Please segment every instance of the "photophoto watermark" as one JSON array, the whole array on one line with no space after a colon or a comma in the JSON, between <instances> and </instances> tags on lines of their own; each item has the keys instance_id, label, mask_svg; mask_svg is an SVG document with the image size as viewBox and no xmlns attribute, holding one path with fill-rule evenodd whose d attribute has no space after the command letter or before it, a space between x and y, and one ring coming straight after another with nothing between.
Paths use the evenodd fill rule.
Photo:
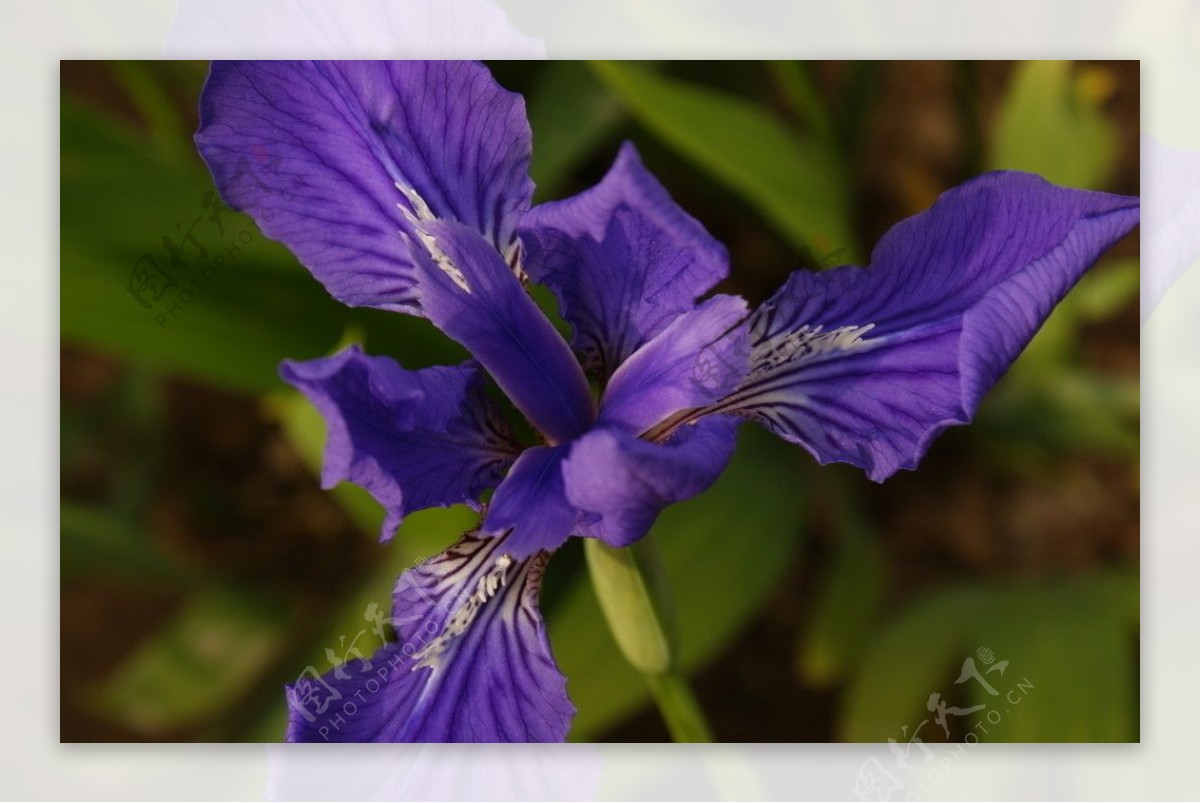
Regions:
<instances>
[{"instance_id":1,"label":"photophoto watermark","mask_svg":"<svg viewBox=\"0 0 1200 803\"><path fill-rule=\"evenodd\" d=\"M305 668L287 690L288 707L308 722L322 740L333 741L352 724L356 715L372 706L372 698L391 684L402 682L403 673L438 667L488 604L505 604L500 597L538 587L549 555L543 552L519 563L503 552L498 539L467 537L446 552L421 561L405 573L396 593L394 617L386 617L375 602L366 605L362 617L369 627L361 627L353 637L340 636L337 648L325 647L325 656L332 670L323 672L313 665ZM371 632L385 647L369 659L358 644ZM459 576L465 560L472 568L465 579Z\"/></svg>"},{"instance_id":2,"label":"photophoto watermark","mask_svg":"<svg viewBox=\"0 0 1200 803\"><path fill-rule=\"evenodd\" d=\"M360 628L347 644L347 635L340 636L337 649L326 646L324 651L334 679L341 681L359 680L358 687L348 695L327 680L324 672L312 665L305 667L287 691L288 707L310 723L323 720L317 731L327 741L359 713L359 708L384 687L393 672L414 669L421 650L436 639L442 629L436 622L455 605L454 595L430 596L418 578L423 572L437 580L433 567L434 557L419 562L408 571L417 575L405 588L412 602L427 607L421 624L390 658L378 653L372 662L357 645L370 631L382 644L392 643L403 628L399 619L385 616L376 602L368 603L361 617L370 626Z\"/></svg>"},{"instance_id":3,"label":"photophoto watermark","mask_svg":"<svg viewBox=\"0 0 1200 803\"><path fill-rule=\"evenodd\" d=\"M959 675L954 684L966 687L972 684L985 695L985 702L963 707L952 705L938 692L931 692L925 704L930 715L913 727L901 725L900 738L888 737L890 761L886 762L878 756L867 758L855 777L852 792L861 801L921 800L939 783L951 774L970 748L986 740L990 730L1015 713L1017 708L1035 688L1027 677L1016 678L1009 671L1009 660L999 660L991 649L985 646L963 660ZM955 746L939 758L921 734Z\"/></svg>"},{"instance_id":4,"label":"photophoto watermark","mask_svg":"<svg viewBox=\"0 0 1200 803\"><path fill-rule=\"evenodd\" d=\"M201 192L197 208L189 218L176 223L173 231L161 235L158 248L145 250L132 265L125 289L140 308L150 314L159 327L166 328L215 281L241 258L243 247L250 245L259 234L252 226L233 226L230 214L236 211L224 203L214 188ZM238 160L230 180L246 179L265 192L277 192L278 181L264 181L268 174L276 174L280 160L261 148ZM269 222L275 213L265 208L261 214L263 222ZM287 190L280 194L284 201L294 200L294 194Z\"/></svg>"}]
</instances>

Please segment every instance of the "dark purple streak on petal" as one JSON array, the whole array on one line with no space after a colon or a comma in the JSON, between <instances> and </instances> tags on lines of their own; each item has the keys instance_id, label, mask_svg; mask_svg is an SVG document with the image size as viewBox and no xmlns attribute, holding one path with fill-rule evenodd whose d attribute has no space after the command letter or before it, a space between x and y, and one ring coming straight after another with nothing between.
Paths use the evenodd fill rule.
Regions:
<instances>
[{"instance_id":1,"label":"dark purple streak on petal","mask_svg":"<svg viewBox=\"0 0 1200 803\"><path fill-rule=\"evenodd\" d=\"M899 223L877 244L869 268L843 267L819 273L798 270L751 318L752 372L740 388L712 409L749 416L784 438L805 447L822 463L840 461L859 466L878 482L900 469L913 469L933 439L948 426L969 422L986 392L1001 377L1059 301L1101 254L1138 224L1138 199L1057 187L1030 173L989 173L943 194L931 209Z\"/></svg>"},{"instance_id":2,"label":"dark purple streak on petal","mask_svg":"<svg viewBox=\"0 0 1200 803\"><path fill-rule=\"evenodd\" d=\"M728 256L724 246L674 202L663 187L643 166L634 147L626 142L609 172L598 185L572 198L537 206L521 219L519 234L525 248L524 265L532 280L546 285L557 295L563 316L574 328L572 347L595 366L602 378L607 378L631 354L670 324L677 315L694 309L695 301L728 275Z\"/></svg>"},{"instance_id":3,"label":"dark purple streak on petal","mask_svg":"<svg viewBox=\"0 0 1200 803\"><path fill-rule=\"evenodd\" d=\"M401 575L393 597L393 622L398 638L365 661L354 659L323 676L307 673L286 689L289 702L288 741L395 742L563 742L575 712L566 692L566 681L554 661L536 599L549 553L541 552L521 561L510 557L503 538L480 538L470 533L448 550Z\"/></svg>"},{"instance_id":4,"label":"dark purple streak on petal","mask_svg":"<svg viewBox=\"0 0 1200 803\"><path fill-rule=\"evenodd\" d=\"M707 300L694 310L677 316L673 322L626 360L612 376L601 399L599 423L622 427L633 434L639 434L679 411L703 407L725 396L744 379L749 369L749 350L745 320L749 314L746 303L741 297L720 295Z\"/></svg>"},{"instance_id":5,"label":"dark purple streak on petal","mask_svg":"<svg viewBox=\"0 0 1200 803\"><path fill-rule=\"evenodd\" d=\"M509 259L516 255L515 221L529 206L533 186L528 177L530 135L522 98L499 87L484 66L469 62L284 62L214 62L202 94L197 145L226 203L251 215L267 236L285 243L334 297L352 306L369 306L420 314L414 286L413 264L401 233L413 236L413 218L456 220L478 232Z\"/></svg>"}]
</instances>

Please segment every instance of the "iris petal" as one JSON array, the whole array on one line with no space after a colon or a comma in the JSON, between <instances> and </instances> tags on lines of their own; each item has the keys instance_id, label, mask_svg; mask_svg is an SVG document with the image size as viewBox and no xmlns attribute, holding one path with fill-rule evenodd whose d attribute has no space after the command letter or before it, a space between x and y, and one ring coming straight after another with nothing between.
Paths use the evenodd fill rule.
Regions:
<instances>
[{"instance_id":1,"label":"iris petal","mask_svg":"<svg viewBox=\"0 0 1200 803\"><path fill-rule=\"evenodd\" d=\"M334 356L308 361L285 361L280 370L282 377L308 397L325 419L328 432L322 476L326 489L345 479L363 487L387 510L381 536L387 541L408 513L425 508L463 503L474 504L484 491L495 486L518 451L496 413L483 394L483 375L476 363L407 371L389 358L367 356L354 346Z\"/></svg>"},{"instance_id":2,"label":"iris petal","mask_svg":"<svg viewBox=\"0 0 1200 803\"><path fill-rule=\"evenodd\" d=\"M533 447L523 452L492 498L482 530L489 533L507 533L508 549L517 557L524 557L539 550L555 551L570 536L580 514L566 498L562 472L562 462L569 452L570 444L554 447Z\"/></svg>"},{"instance_id":3,"label":"iris petal","mask_svg":"<svg viewBox=\"0 0 1200 803\"><path fill-rule=\"evenodd\" d=\"M537 598L548 554L543 551L523 560L512 559L503 538L482 538L469 534L450 549L401 575L394 592L393 624L398 638L369 658L353 658L322 677L310 670L288 687L289 713L288 741L395 742L563 742L575 710L566 693L566 682L552 656Z\"/></svg>"},{"instance_id":4,"label":"iris petal","mask_svg":"<svg viewBox=\"0 0 1200 803\"><path fill-rule=\"evenodd\" d=\"M934 437L949 426L969 422L986 392L1004 373L1056 305L1096 258L1139 223L1136 198L1059 188L1030 173L989 173L945 193L930 209L898 224L878 243L868 269L849 266L818 273L799 271L751 318L752 370L743 385L715 408L751 417L786 439L804 446L821 462L848 462L863 469L878 482L900 469L914 468Z\"/></svg>"},{"instance_id":5,"label":"iris petal","mask_svg":"<svg viewBox=\"0 0 1200 803\"><path fill-rule=\"evenodd\" d=\"M749 312L746 303L739 297L722 295L711 298L693 310L678 316L671 324L627 359L611 377L600 404L600 423L620 426L637 435L681 410L703 407L730 392L743 380L750 368L746 326L742 325Z\"/></svg>"},{"instance_id":6,"label":"iris petal","mask_svg":"<svg viewBox=\"0 0 1200 803\"><path fill-rule=\"evenodd\" d=\"M412 263L400 232L413 235L414 220L430 218L458 221L476 231L507 257L515 256L515 222L528 207L533 187L528 175L531 139L522 98L499 87L484 66L468 62L252 62L214 62L201 99L201 122L195 140L226 203L251 215L265 234L286 244L334 297L352 306L371 306L419 314Z\"/></svg>"},{"instance_id":7,"label":"iris petal","mask_svg":"<svg viewBox=\"0 0 1200 803\"><path fill-rule=\"evenodd\" d=\"M580 529L580 534L597 537L614 546L626 546L644 537L664 507L700 494L714 482L727 465L735 446L738 420L724 416L708 416L696 423L679 427L665 443L654 443L638 438L619 428L597 427L574 443L562 469L567 497L584 515L586 525Z\"/></svg>"},{"instance_id":8,"label":"iris petal","mask_svg":"<svg viewBox=\"0 0 1200 803\"><path fill-rule=\"evenodd\" d=\"M495 251L482 237L460 224L433 222L423 225L422 239L412 244L419 263L418 287L423 309L432 322L467 349L485 367L519 410L551 441L563 442L585 431L595 416L588 382L569 347Z\"/></svg>"},{"instance_id":9,"label":"iris petal","mask_svg":"<svg viewBox=\"0 0 1200 803\"><path fill-rule=\"evenodd\" d=\"M633 352L669 325L677 315L693 309L696 301L728 274L728 257L725 248L672 200L666 190L644 167L634 147L626 142L608 174L598 185L572 198L535 207L521 220L520 237L525 248L524 266L533 280L546 285L557 295L563 316L574 328L572 346L596 367L601 377L606 378Z\"/></svg>"}]
</instances>

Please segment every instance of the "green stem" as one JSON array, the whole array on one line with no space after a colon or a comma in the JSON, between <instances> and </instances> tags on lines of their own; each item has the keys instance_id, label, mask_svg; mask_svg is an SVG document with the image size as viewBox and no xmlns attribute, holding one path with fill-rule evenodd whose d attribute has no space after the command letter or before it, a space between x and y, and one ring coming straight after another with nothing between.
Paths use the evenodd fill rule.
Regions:
<instances>
[{"instance_id":1,"label":"green stem","mask_svg":"<svg viewBox=\"0 0 1200 803\"><path fill-rule=\"evenodd\" d=\"M678 743L707 743L713 741L707 722L699 705L686 680L676 673L670 673L659 675L647 675L646 678L657 706L674 741Z\"/></svg>"},{"instance_id":2,"label":"green stem","mask_svg":"<svg viewBox=\"0 0 1200 803\"><path fill-rule=\"evenodd\" d=\"M674 621L661 560L652 540L645 538L630 547L618 549L610 547L596 539L585 539L585 552L595 592L611 632L622 653L634 668L642 673L672 737L679 742L711 742L710 731L700 708L676 664L677 647L674 631Z\"/></svg>"}]
</instances>

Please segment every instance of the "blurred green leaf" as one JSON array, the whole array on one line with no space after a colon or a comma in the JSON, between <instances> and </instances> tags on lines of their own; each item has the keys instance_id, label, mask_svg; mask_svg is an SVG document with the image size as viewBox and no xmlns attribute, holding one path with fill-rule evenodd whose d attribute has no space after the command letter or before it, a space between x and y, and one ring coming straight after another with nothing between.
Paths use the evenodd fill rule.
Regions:
<instances>
[{"instance_id":1,"label":"blurred green leaf","mask_svg":"<svg viewBox=\"0 0 1200 803\"><path fill-rule=\"evenodd\" d=\"M527 98L529 120L533 135L531 174L536 186L539 201L554 198L578 165L613 134L623 119L622 109L584 63L573 61L547 62L537 83Z\"/></svg>"},{"instance_id":2,"label":"blurred green leaf","mask_svg":"<svg viewBox=\"0 0 1200 803\"><path fill-rule=\"evenodd\" d=\"M157 62L131 61L110 61L105 64L120 84L150 130L150 139L162 158L173 161L184 161L188 155L189 138L185 132L181 116L162 86L161 65Z\"/></svg>"},{"instance_id":3,"label":"blurred green leaf","mask_svg":"<svg viewBox=\"0 0 1200 803\"><path fill-rule=\"evenodd\" d=\"M901 611L900 615L880 632L851 677L839 723L839 740L853 742L882 741L889 737L903 741L902 728L907 726L911 729L928 716L924 706L930 694L942 688L942 682L956 659L961 662L965 630L987 610L988 594L984 588L964 588L945 591L916 601Z\"/></svg>"},{"instance_id":4,"label":"blurred green leaf","mask_svg":"<svg viewBox=\"0 0 1200 803\"><path fill-rule=\"evenodd\" d=\"M1103 267L1088 272L1068 297L1074 307L1079 320L1086 322L1101 320L1117 313L1124 307L1137 302L1140 289L1140 262L1136 259L1111 259L1104 262Z\"/></svg>"},{"instance_id":5,"label":"blurred green leaf","mask_svg":"<svg viewBox=\"0 0 1200 803\"><path fill-rule=\"evenodd\" d=\"M1137 377L1109 377L1072 367L1061 370L1052 380L1030 388L1001 388L988 401L985 414L981 413L973 438L985 444L988 452L1022 467L1027 457L1053 458L1067 452L1085 452L1111 455L1136 461L1139 455L1140 389Z\"/></svg>"},{"instance_id":6,"label":"blurred green leaf","mask_svg":"<svg viewBox=\"0 0 1200 803\"><path fill-rule=\"evenodd\" d=\"M772 79L788 107L797 117L804 127L816 137L827 142L834 136L834 127L825 105L812 81L808 66L798 61L770 61L768 66Z\"/></svg>"},{"instance_id":7,"label":"blurred green leaf","mask_svg":"<svg viewBox=\"0 0 1200 803\"><path fill-rule=\"evenodd\" d=\"M229 212L220 215L222 231L210 218L204 195L214 189L197 156L185 164L173 164L156 157L137 136L65 101L62 108L61 239L61 332L64 340L94 347L145 365L253 393L278 387L277 364L285 357L305 358L326 352L350 322L360 326L378 353L390 353L411 366L461 359L462 350L441 336L425 321L374 310L350 310L333 300L282 246L264 238L247 217ZM148 310L128 290L135 265L154 271L145 254L179 283ZM163 239L180 245L189 230L209 256L202 261L195 244L184 245L185 267L172 267Z\"/></svg>"},{"instance_id":8,"label":"blurred green leaf","mask_svg":"<svg viewBox=\"0 0 1200 803\"><path fill-rule=\"evenodd\" d=\"M927 705L933 693L945 700L961 688L971 703L988 705L964 724L984 741L1125 741L1137 739L1136 635L1138 623L1138 578L1132 570L1092 574L1051 583L980 586L942 590L909 606L882 632L851 680L841 718L841 737L848 741L907 740L923 720L929 719L922 739L940 733ZM968 657L997 694L993 695L971 677L956 685ZM989 730L985 735L973 727L977 721ZM999 671L999 661L1010 662Z\"/></svg>"},{"instance_id":9,"label":"blurred green leaf","mask_svg":"<svg viewBox=\"0 0 1200 803\"><path fill-rule=\"evenodd\" d=\"M1103 68L1075 68L1065 61L1024 61L1016 66L995 126L988 169L1014 169L1039 173L1053 183L1085 189L1102 189L1112 172L1117 154L1116 128L1100 110L1106 94Z\"/></svg>"},{"instance_id":10,"label":"blurred green leaf","mask_svg":"<svg viewBox=\"0 0 1200 803\"><path fill-rule=\"evenodd\" d=\"M1120 742L1137 740L1137 667L1138 583L1134 573L1078 578L1058 585L1013 589L998 597L990 614L973 624L968 634L970 652L982 646L991 649L998 660L1010 661L1003 671L986 672L978 658L978 669L998 694L994 696L977 682L965 682L969 705L988 705L982 740L996 742Z\"/></svg>"},{"instance_id":11,"label":"blurred green leaf","mask_svg":"<svg viewBox=\"0 0 1200 803\"><path fill-rule=\"evenodd\" d=\"M854 261L856 249L849 219L848 182L838 154L815 138L801 139L765 109L741 98L665 77L635 63L595 62L592 69L641 123L683 155L753 203L798 250L809 249L819 255L838 248L846 249L842 261Z\"/></svg>"},{"instance_id":12,"label":"blurred green leaf","mask_svg":"<svg viewBox=\"0 0 1200 803\"><path fill-rule=\"evenodd\" d=\"M707 493L665 511L651 534L661 551L667 582L677 616L681 666L690 672L698 669L730 641L761 608L786 573L800 543L803 486L796 467L796 451L756 428L744 427L733 461L717 483ZM582 576L549 615L550 643L568 682L568 692L579 710L569 738L578 741L594 739L648 700L648 690L643 680L621 655L610 634L586 576Z\"/></svg>"},{"instance_id":13,"label":"blurred green leaf","mask_svg":"<svg viewBox=\"0 0 1200 803\"><path fill-rule=\"evenodd\" d=\"M268 243L244 217L224 214L224 236L207 219L201 198L211 185L198 165L175 166L149 155L141 142L65 102L62 119L62 245L61 327L64 340L90 345L151 366L250 391L260 391L276 384L275 369L281 356L321 353L335 340L341 325L332 302L303 273L281 269L288 257L276 245ZM180 292L173 292L151 309L144 309L128 289L132 271L145 253L186 288L196 279L185 304ZM184 230L199 217L203 226L201 245L223 263L207 281L200 270L172 268L161 241ZM251 243L240 243L238 234L251 238Z\"/></svg>"},{"instance_id":14,"label":"blurred green leaf","mask_svg":"<svg viewBox=\"0 0 1200 803\"><path fill-rule=\"evenodd\" d=\"M877 543L861 520L861 514L855 513L845 518L827 574L823 579L804 639L800 647L797 664L801 679L810 686L821 688L834 685L854 666L878 614L886 583L886 565Z\"/></svg>"},{"instance_id":15,"label":"blurred green leaf","mask_svg":"<svg viewBox=\"0 0 1200 803\"><path fill-rule=\"evenodd\" d=\"M192 597L168 625L133 652L97 692L96 705L103 714L148 737L161 738L179 730L203 725L236 706L285 648L291 623L287 606L275 596L246 591L212 587Z\"/></svg>"},{"instance_id":16,"label":"blurred green leaf","mask_svg":"<svg viewBox=\"0 0 1200 803\"><path fill-rule=\"evenodd\" d=\"M176 584L187 577L187 572L177 563L157 550L147 536L146 530L120 518L111 508L89 506L63 501L60 507L61 569L63 580L86 575L90 579L101 577L117 580L127 586L135 583Z\"/></svg>"}]
</instances>

